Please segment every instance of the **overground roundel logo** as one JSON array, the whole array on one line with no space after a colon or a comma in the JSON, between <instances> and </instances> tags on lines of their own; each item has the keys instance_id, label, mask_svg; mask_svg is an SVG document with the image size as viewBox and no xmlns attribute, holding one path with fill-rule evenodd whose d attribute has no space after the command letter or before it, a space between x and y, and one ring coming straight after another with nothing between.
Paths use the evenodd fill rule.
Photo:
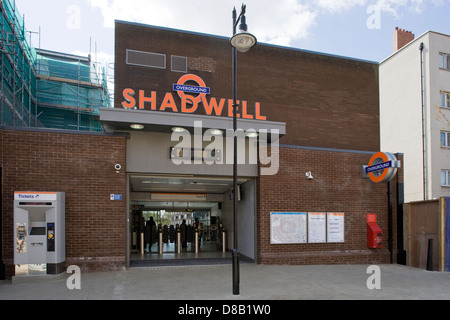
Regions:
<instances>
[{"instance_id":1,"label":"overground roundel logo","mask_svg":"<svg viewBox=\"0 0 450 320\"><path fill-rule=\"evenodd\" d=\"M364 166L365 173L372 181L376 183L387 182L391 181L395 176L397 172L397 168L400 168L400 163L394 155L390 153L378 152L372 156L368 166Z\"/></svg>"},{"instance_id":2,"label":"overground roundel logo","mask_svg":"<svg viewBox=\"0 0 450 320\"><path fill-rule=\"evenodd\" d=\"M176 84L173 85L173 90L176 91L181 99L186 96L186 93L200 93L197 97L188 96L196 102L199 103L208 95L210 94L210 88L206 87L206 84L203 79L196 75L192 74L188 74L181 77ZM198 86L185 85L189 81L197 82Z\"/></svg>"}]
</instances>

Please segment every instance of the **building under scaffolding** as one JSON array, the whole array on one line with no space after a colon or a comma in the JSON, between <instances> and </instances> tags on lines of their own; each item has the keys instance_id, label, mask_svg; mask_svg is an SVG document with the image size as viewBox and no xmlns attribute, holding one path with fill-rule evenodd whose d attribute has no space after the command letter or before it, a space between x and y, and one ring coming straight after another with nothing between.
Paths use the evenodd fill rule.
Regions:
<instances>
[{"instance_id":1,"label":"building under scaffolding","mask_svg":"<svg viewBox=\"0 0 450 320\"><path fill-rule=\"evenodd\" d=\"M100 107L111 107L109 96L105 69L100 73L94 65L90 56L86 57L33 48L27 37L28 33L25 28L24 21L18 11L14 0L0 0L0 69L1 73L0 94L0 125L20 127L38 127L85 131L103 131L98 119Z\"/></svg>"}]
</instances>

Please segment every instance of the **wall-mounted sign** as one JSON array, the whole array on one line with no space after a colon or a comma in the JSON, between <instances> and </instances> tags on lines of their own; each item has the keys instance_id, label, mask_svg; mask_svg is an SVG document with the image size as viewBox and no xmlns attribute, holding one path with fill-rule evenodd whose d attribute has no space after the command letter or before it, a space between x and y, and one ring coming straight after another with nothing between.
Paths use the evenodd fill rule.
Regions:
<instances>
[{"instance_id":1,"label":"wall-mounted sign","mask_svg":"<svg viewBox=\"0 0 450 320\"><path fill-rule=\"evenodd\" d=\"M110 196L110 200L113 201L122 201L122 194L111 194Z\"/></svg>"},{"instance_id":2,"label":"wall-mounted sign","mask_svg":"<svg viewBox=\"0 0 450 320\"><path fill-rule=\"evenodd\" d=\"M311 243L326 243L326 213L308 213L308 242Z\"/></svg>"},{"instance_id":3,"label":"wall-mounted sign","mask_svg":"<svg viewBox=\"0 0 450 320\"><path fill-rule=\"evenodd\" d=\"M55 192L14 192L14 200L23 201L56 201L57 193Z\"/></svg>"},{"instance_id":4,"label":"wall-mounted sign","mask_svg":"<svg viewBox=\"0 0 450 320\"><path fill-rule=\"evenodd\" d=\"M188 74L180 78L177 84L173 84L173 91L176 91L182 100L186 93L190 93L199 94L194 100L199 104L205 96L210 94L210 88L206 87L206 83L198 76L192 74ZM185 85L189 81L197 82L198 86Z\"/></svg>"},{"instance_id":5,"label":"wall-mounted sign","mask_svg":"<svg viewBox=\"0 0 450 320\"><path fill-rule=\"evenodd\" d=\"M397 169L401 167L401 162L396 158L394 154L390 153L378 152L372 156L367 166L363 166L363 177L369 177L374 183L388 182L392 180L395 176L397 172Z\"/></svg>"},{"instance_id":6,"label":"wall-mounted sign","mask_svg":"<svg viewBox=\"0 0 450 320\"><path fill-rule=\"evenodd\" d=\"M343 213L327 213L327 242L330 243L343 243L345 239L344 232L344 218L345 214Z\"/></svg>"},{"instance_id":7,"label":"wall-mounted sign","mask_svg":"<svg viewBox=\"0 0 450 320\"><path fill-rule=\"evenodd\" d=\"M157 92L153 90L150 94L144 90L137 91L131 88L127 88L123 90L123 96L124 100L122 103L123 108L128 109L137 109L144 110L146 105L150 104L150 110L155 111L165 111L169 110L173 112L191 114L196 112L202 104L206 115L214 116L220 116L224 115L229 117L233 117L233 99L217 98L211 97L208 102L207 95L211 94L211 89L207 87L203 79L196 75L188 74L180 78L176 84L174 84L172 89L176 92L181 100L177 102L172 92L166 92L161 104L157 106ZM240 106L237 115L238 118L247 119L252 119L264 121L268 118L261 115L261 107L259 102L255 102L255 114L249 114L248 101L236 101ZM198 85L192 85L189 83L195 83Z\"/></svg>"},{"instance_id":8,"label":"wall-mounted sign","mask_svg":"<svg viewBox=\"0 0 450 320\"><path fill-rule=\"evenodd\" d=\"M299 212L296 213L292 212L286 212L282 213L272 212L271 214L270 227L271 237L270 244L302 244L307 243L307 213L303 213Z\"/></svg>"},{"instance_id":9,"label":"wall-mounted sign","mask_svg":"<svg viewBox=\"0 0 450 320\"><path fill-rule=\"evenodd\" d=\"M305 212L272 212L270 216L270 242L272 245L283 244L304 244L341 243L345 242L345 235L344 231L345 221L345 213L341 212L336 213L314 212L307 213Z\"/></svg>"}]
</instances>

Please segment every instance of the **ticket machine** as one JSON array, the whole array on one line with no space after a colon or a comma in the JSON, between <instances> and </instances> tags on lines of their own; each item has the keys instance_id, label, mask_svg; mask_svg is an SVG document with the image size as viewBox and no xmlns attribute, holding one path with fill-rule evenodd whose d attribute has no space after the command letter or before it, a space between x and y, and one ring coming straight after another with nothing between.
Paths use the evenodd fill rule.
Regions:
<instances>
[{"instance_id":1,"label":"ticket machine","mask_svg":"<svg viewBox=\"0 0 450 320\"><path fill-rule=\"evenodd\" d=\"M16 267L16 275L55 275L64 272L65 254L65 193L57 192L14 192L14 237L15 241L14 254L14 263Z\"/></svg>"}]
</instances>

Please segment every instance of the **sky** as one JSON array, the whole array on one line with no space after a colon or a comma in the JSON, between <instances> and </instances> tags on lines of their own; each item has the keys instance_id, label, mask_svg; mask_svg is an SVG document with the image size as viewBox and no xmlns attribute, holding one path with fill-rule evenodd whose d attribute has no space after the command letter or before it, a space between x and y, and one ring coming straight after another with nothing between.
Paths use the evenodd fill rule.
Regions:
<instances>
[{"instance_id":1,"label":"sky","mask_svg":"<svg viewBox=\"0 0 450 320\"><path fill-rule=\"evenodd\" d=\"M396 27L410 31L417 37L429 30L450 34L450 0L245 0L247 7L247 22L250 32L255 35L260 43L266 43L371 61L380 62L393 53L393 34ZM232 11L235 6L239 14L242 1L228 0L50 0L15 0L16 7L25 20L26 29L34 47L61 52L77 54L87 56L90 52L94 59L113 70L114 52L114 20L121 20L196 32L230 37L232 32Z\"/></svg>"}]
</instances>

